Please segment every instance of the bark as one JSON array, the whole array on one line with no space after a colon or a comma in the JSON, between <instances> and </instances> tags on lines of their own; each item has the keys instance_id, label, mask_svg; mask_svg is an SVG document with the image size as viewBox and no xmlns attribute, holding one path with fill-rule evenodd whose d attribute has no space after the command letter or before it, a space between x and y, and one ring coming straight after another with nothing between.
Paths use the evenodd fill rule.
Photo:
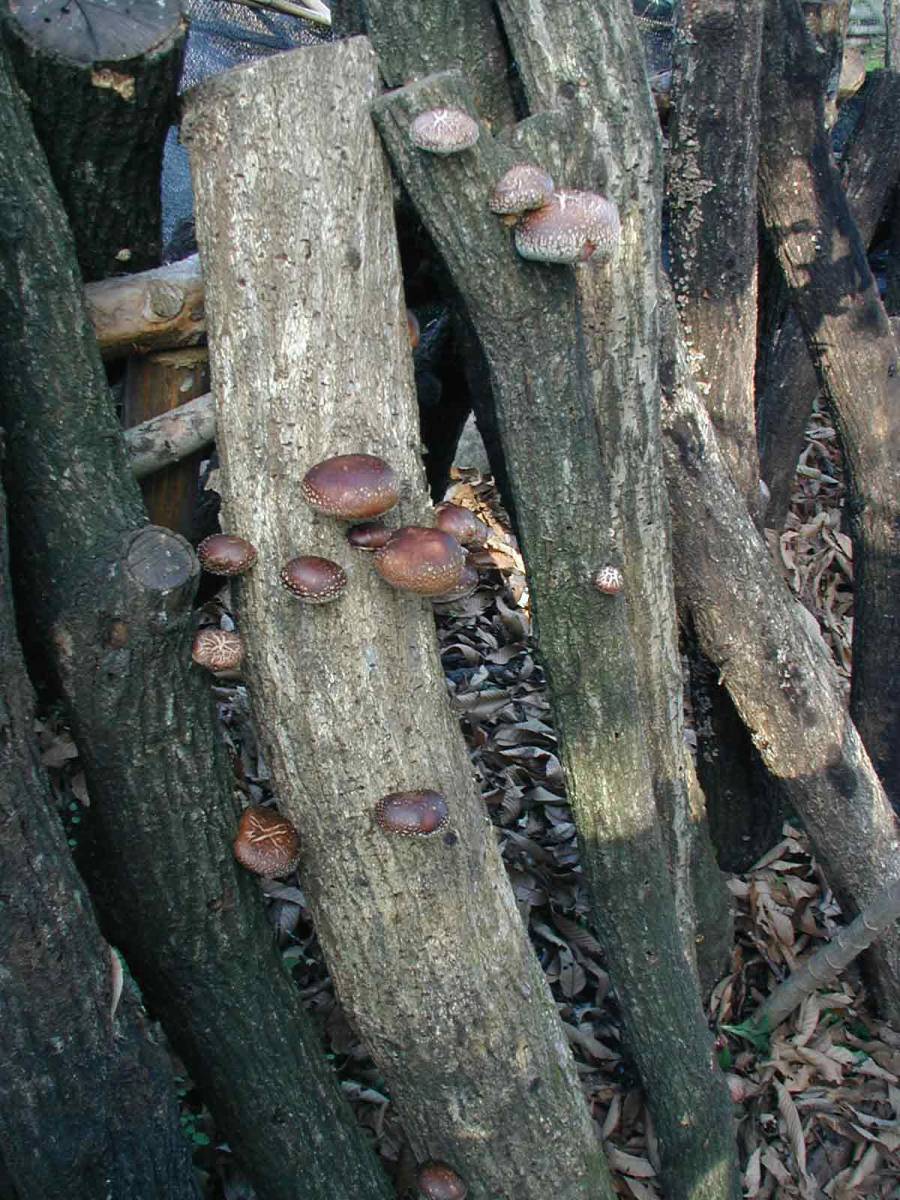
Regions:
<instances>
[{"instance_id":1,"label":"bark","mask_svg":"<svg viewBox=\"0 0 900 1200\"><path fill-rule=\"evenodd\" d=\"M798 459L804 444L806 426L819 385L798 318L793 310L778 333L768 381L759 398L759 437L762 475L771 493L765 523L776 529L783 529ZM864 107L840 167L850 210L857 224L863 245L870 246L900 175L900 75L880 71L869 74L861 101Z\"/></svg>"},{"instance_id":2,"label":"bark","mask_svg":"<svg viewBox=\"0 0 900 1200\"><path fill-rule=\"evenodd\" d=\"M622 330L610 277L629 275L645 247L628 222L639 223L633 200L624 190L616 194L626 222L626 254L612 266L591 268L582 282L571 269L547 268L518 258L502 225L488 211L483 199L514 155L483 129L474 149L435 165L409 143L408 126L421 110L450 103L474 112L473 98L457 75L448 72L390 94L374 105L375 118L398 174L446 261L487 357L529 578L538 636L597 926L621 1003L626 1037L646 1086L660 1145L667 1196L736 1196L737 1186L730 1112L711 1054L697 988L681 941L654 792L629 613L642 595L640 550L623 542L624 513L634 497L611 505L612 480L621 494L645 481L628 479L610 429L623 419L617 410L598 415L596 389L617 397L619 380L592 357L605 340L595 328L601 294L617 330ZM590 46L602 46L607 37L585 7L554 26L557 44L571 51L574 27ZM610 562L625 566L626 597L600 596L590 581L593 572ZM528 150L546 163L553 146L533 139ZM626 86L612 72L609 87L639 94L637 77ZM657 518L654 493L644 493L647 523ZM644 445L649 417L628 433ZM653 650L664 656L666 642L654 631ZM631 315L634 324L648 315L642 306ZM579 144L570 140L567 147L576 158ZM666 718L677 725L681 707ZM668 782L683 786L683 774Z\"/></svg>"},{"instance_id":3,"label":"bark","mask_svg":"<svg viewBox=\"0 0 900 1200\"><path fill-rule=\"evenodd\" d=\"M705 398L719 444L751 514L759 514L759 466L756 448L753 384L756 349L757 295L757 207L756 186L759 134L759 79L764 0L687 0L679 12L673 60L673 114L669 129L671 154L669 174L671 277L697 386Z\"/></svg>"},{"instance_id":4,"label":"bark","mask_svg":"<svg viewBox=\"0 0 900 1200\"><path fill-rule=\"evenodd\" d=\"M204 347L153 354L130 359L127 366L123 396L122 421L127 428L176 409L180 404L209 392L208 352ZM197 510L200 465L203 455L200 449L141 481L141 489L148 515L152 523L172 529L192 541L198 541Z\"/></svg>"},{"instance_id":5,"label":"bark","mask_svg":"<svg viewBox=\"0 0 900 1200\"><path fill-rule=\"evenodd\" d=\"M366 31L377 49L381 75L389 88L399 87L440 69L455 68L465 73L474 90L478 111L491 128L498 132L516 120L510 84L515 70L493 13L493 0L445 0L441 3L419 3L412 19L408 19L404 5L399 6L390 0L360 0Z\"/></svg>"},{"instance_id":6,"label":"bark","mask_svg":"<svg viewBox=\"0 0 900 1200\"><path fill-rule=\"evenodd\" d=\"M664 311L667 344L664 350L663 403L664 454L672 508L676 572L690 601L703 653L715 664L770 773L779 780L790 803L801 816L821 864L846 913L855 916L900 872L900 830L877 776L843 704L836 669L823 639L810 629L799 604L790 595L730 478L702 403L692 385L685 349L675 342L677 319L669 300ZM892 1021L900 1017L900 931L893 929L870 952L869 965L885 1015Z\"/></svg>"},{"instance_id":7,"label":"bark","mask_svg":"<svg viewBox=\"0 0 900 1200\"><path fill-rule=\"evenodd\" d=\"M72 239L42 156L10 78L0 61L0 104L4 133L0 148L0 350L6 362L0 412L10 448L7 469L17 580L35 641L49 661L85 767L91 801L91 832L96 844L91 880L107 936L121 947L146 999L207 1100L218 1124L264 1197L280 1200L364 1197L385 1200L388 1191L321 1055L317 1039L275 954L255 885L235 866L230 849L238 813L215 724L209 685L190 664L191 610L199 567L187 543L172 533L146 525L137 485L129 477L125 453L93 335L82 306Z\"/></svg>"},{"instance_id":8,"label":"bark","mask_svg":"<svg viewBox=\"0 0 900 1200\"><path fill-rule=\"evenodd\" d=\"M123 431L131 470L137 480L141 480L191 455L212 443L215 437L215 412L212 396L208 394L189 401L166 413Z\"/></svg>"},{"instance_id":9,"label":"bark","mask_svg":"<svg viewBox=\"0 0 900 1200\"><path fill-rule=\"evenodd\" d=\"M761 1031L771 1032L797 1008L805 998L822 986L830 982L900 918L900 876L896 876L850 925L840 929L832 941L825 944L773 990L752 1018L752 1024Z\"/></svg>"},{"instance_id":10,"label":"bark","mask_svg":"<svg viewBox=\"0 0 900 1200\"><path fill-rule=\"evenodd\" d=\"M616 543L606 551L624 559L630 589L626 615L632 638L653 790L666 844L678 923L690 957L697 961L704 985L711 985L724 965L718 951L731 942L728 900L711 851L701 793L692 786L683 733L681 664L677 644L668 510L659 447L659 408L655 288L660 249L661 156L658 119L646 89L642 52L627 3L601 14L593 3L570 4L564 16L540 2L499 6L533 116L528 122L560 181L607 191L618 205L626 230L616 269L607 272L575 271L578 313L584 328L586 360L594 381L594 406L605 491L588 488L582 495L596 495L597 511L609 515ZM623 97L629 97L628 120L623 119ZM546 135L541 132L549 119L555 129ZM553 155L561 133L564 151ZM519 128L527 148L527 129Z\"/></svg>"},{"instance_id":11,"label":"bark","mask_svg":"<svg viewBox=\"0 0 900 1200\"><path fill-rule=\"evenodd\" d=\"M777 254L844 449L850 482L849 514L854 541L855 605L851 712L893 803L900 804L900 615L896 599L900 591L900 461L895 450L900 441L900 376L897 347L840 183L822 123L821 99L814 73L814 50L792 0L768 0L763 94L766 98L760 166L760 198L763 220L776 245Z\"/></svg>"},{"instance_id":12,"label":"bark","mask_svg":"<svg viewBox=\"0 0 900 1200\"><path fill-rule=\"evenodd\" d=\"M105 359L114 359L159 349L169 350L179 347L196 345L205 335L205 319L203 303L203 283L198 254L181 261L133 275L114 277L88 284L85 289L87 310L94 327L100 349Z\"/></svg>"},{"instance_id":13,"label":"bark","mask_svg":"<svg viewBox=\"0 0 900 1200\"><path fill-rule=\"evenodd\" d=\"M160 0L158 4L134 6L127 0L111 0L101 6L60 5L47 0L23 0L3 17L7 44L18 80L28 95L33 122L72 227L82 274L86 280L101 279L124 267L139 271L159 263L161 247L161 206L160 183L163 145L169 126L173 123L186 28L178 0Z\"/></svg>"},{"instance_id":14,"label":"bark","mask_svg":"<svg viewBox=\"0 0 900 1200\"><path fill-rule=\"evenodd\" d=\"M306 844L301 874L339 995L378 1065L419 1157L446 1160L466 1179L473 1200L501 1195L525 1198L612 1196L611 1185L547 985L531 952L446 698L430 607L422 599L390 590L347 545L343 527L299 504L295 481L314 463L335 453L371 452L389 459L404 482L399 523L428 521L388 172L370 121L368 103L377 94L375 57L363 38L269 59L208 81L192 95L181 133L191 150L199 237L206 270L212 359L229 524L258 546L262 568L248 575L241 600L250 684L281 807L297 823ZM428 840L388 837L373 823L373 805L386 792L430 788L447 795L452 817L447 834ZM340 560L350 580L346 595L328 607L303 607L278 584L278 565L300 551ZM308 124L302 145L292 134L293 96L306 95ZM233 165L253 153L254 172L235 174ZM291 222L262 221L260 214L291 212Z\"/></svg>"},{"instance_id":15,"label":"bark","mask_svg":"<svg viewBox=\"0 0 900 1200\"><path fill-rule=\"evenodd\" d=\"M0 1142L5 1166L21 1196L53 1200L155 1200L164 1195L175 1200L200 1200L188 1149L181 1133L169 1060L153 1035L129 987L118 996L119 961L100 934L85 889L71 859L34 736L34 701L15 631L7 553L5 500L0 488L0 740L3 746L3 770L0 774L0 876L3 880L0 952L4 1020L0 1024L0 1068L5 1083L0 1098Z\"/></svg>"},{"instance_id":16,"label":"bark","mask_svg":"<svg viewBox=\"0 0 900 1200\"><path fill-rule=\"evenodd\" d=\"M885 56L885 67L894 72L900 70L900 2L896 0L884 0L883 7L885 23L885 39L886 43Z\"/></svg>"}]
</instances>

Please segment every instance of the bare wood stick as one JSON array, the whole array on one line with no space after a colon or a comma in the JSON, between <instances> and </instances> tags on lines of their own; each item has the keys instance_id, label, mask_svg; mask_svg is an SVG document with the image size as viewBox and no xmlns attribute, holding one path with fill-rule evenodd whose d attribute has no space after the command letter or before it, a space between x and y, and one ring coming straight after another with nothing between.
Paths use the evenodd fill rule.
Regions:
<instances>
[{"instance_id":1,"label":"bare wood stick","mask_svg":"<svg viewBox=\"0 0 900 1200\"><path fill-rule=\"evenodd\" d=\"M93 324L102 355L109 360L131 354L198 344L205 334L203 283L198 254L179 262L137 274L115 277L88 284L85 289L87 312Z\"/></svg>"},{"instance_id":2,"label":"bare wood stick","mask_svg":"<svg viewBox=\"0 0 900 1200\"><path fill-rule=\"evenodd\" d=\"M124 431L125 443L134 477L141 480L189 456L209 445L215 439L215 412L212 394L206 394Z\"/></svg>"},{"instance_id":3,"label":"bare wood stick","mask_svg":"<svg viewBox=\"0 0 900 1200\"><path fill-rule=\"evenodd\" d=\"M761 1031L771 1031L781 1024L806 997L835 977L885 932L900 915L900 876L897 876L858 916L850 925L841 929L832 940L824 945L775 989L752 1017L752 1025Z\"/></svg>"}]
</instances>

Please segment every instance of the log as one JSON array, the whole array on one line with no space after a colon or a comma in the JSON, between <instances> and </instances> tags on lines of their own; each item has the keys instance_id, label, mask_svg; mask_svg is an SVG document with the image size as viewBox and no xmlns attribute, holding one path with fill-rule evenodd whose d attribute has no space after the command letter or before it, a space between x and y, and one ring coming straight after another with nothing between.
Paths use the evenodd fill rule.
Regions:
<instances>
[{"instance_id":1,"label":"log","mask_svg":"<svg viewBox=\"0 0 900 1200\"><path fill-rule=\"evenodd\" d=\"M114 277L87 284L85 291L87 312L93 324L101 352L105 359L118 359L129 355L196 345L205 337L205 318L203 302L203 284L199 256L195 254L181 261L136 274Z\"/></svg>"},{"instance_id":2,"label":"log","mask_svg":"<svg viewBox=\"0 0 900 1200\"><path fill-rule=\"evenodd\" d=\"M889 795L900 810L900 610L897 604L900 582L900 355L841 185L824 129L814 49L793 0L767 0L763 87L764 103L759 182L761 211L843 445L850 483L849 515L854 541L855 603L851 713Z\"/></svg>"},{"instance_id":3,"label":"log","mask_svg":"<svg viewBox=\"0 0 900 1200\"><path fill-rule=\"evenodd\" d=\"M702 402L692 384L687 354L678 337L674 307L663 291L663 444L672 510L676 573L689 598L701 649L716 666L770 773L778 779L792 807L801 816L819 861L846 914L854 917L879 895L884 884L900 876L900 828L858 734L845 709L835 666L821 635L812 632L798 602L790 594L730 477ZM890 929L869 953L868 966L885 1017L895 1022L900 1018L900 929Z\"/></svg>"},{"instance_id":4,"label":"log","mask_svg":"<svg viewBox=\"0 0 900 1200\"><path fill-rule=\"evenodd\" d=\"M3 769L0 773L0 874L3 890L0 935L3 1019L0 1023L0 1136L6 1169L20 1196L54 1200L91 1200L108 1195L144 1200L200 1200L187 1144L182 1135L171 1067L130 987L122 988L119 960L100 934L86 891L72 861L34 735L34 699L15 631L7 548L5 499L0 488L0 740L3 746Z\"/></svg>"},{"instance_id":5,"label":"log","mask_svg":"<svg viewBox=\"0 0 900 1200\"><path fill-rule=\"evenodd\" d=\"M279 55L207 81L191 95L181 132L191 155L199 242L204 260L213 373L217 381L218 435L228 523L252 539L266 568L249 574L240 595L251 695L281 805L305 838L302 880L340 1000L374 1057L418 1157L446 1161L466 1180L472 1200L612 1197L611 1184L546 982L527 942L446 694L430 607L418 597L390 589L346 543L344 527L298 502L297 480L316 462L335 453L373 452L390 460L403 483L398 524L431 522L424 484L388 171L369 118L369 102L378 92L375 57L365 38ZM423 788L445 793L451 814L448 832L428 840L383 834L373 819L374 805L385 793ZM328 606L302 606L278 582L278 566L300 551L338 560L350 580L344 596ZM294 98L307 97L303 142L294 137ZM254 172L235 173L234 164L253 154ZM266 217L290 211L290 223Z\"/></svg>"},{"instance_id":6,"label":"log","mask_svg":"<svg viewBox=\"0 0 900 1200\"><path fill-rule=\"evenodd\" d=\"M0 54L0 351L5 363L0 415L10 449L6 469L19 596L33 640L33 667L50 674L83 761L89 790L91 851L83 862L105 935L122 949L149 1008L155 1013L259 1194L277 1200L387 1200L390 1190L321 1053L320 1041L274 948L256 885L231 857L238 812L208 682L191 663L192 610L200 566L186 541L169 531L147 525L137 485L131 478L104 371L81 300L81 283L65 215L10 75Z\"/></svg>"},{"instance_id":7,"label":"log","mask_svg":"<svg viewBox=\"0 0 900 1200\"><path fill-rule=\"evenodd\" d=\"M122 418L126 429L176 409L179 405L209 393L208 351L204 347L151 354L129 359L124 380ZM150 522L175 530L193 542L200 541L196 517L202 449L197 449L191 454L182 456L173 464L156 471L140 484ZM183 420L178 423L183 431L185 424Z\"/></svg>"},{"instance_id":8,"label":"log","mask_svg":"<svg viewBox=\"0 0 900 1200\"><path fill-rule=\"evenodd\" d=\"M798 318L792 310L778 333L767 382L759 399L759 435L761 470L770 492L766 524L780 530L787 514L797 463L805 441L805 432L819 385ZM860 101L864 109L849 142L840 168L850 210L864 246L870 246L900 175L900 74L878 70L868 76Z\"/></svg>"},{"instance_id":9,"label":"log","mask_svg":"<svg viewBox=\"0 0 900 1200\"><path fill-rule=\"evenodd\" d=\"M159 264L161 248L161 178L163 146L168 129L175 122L177 91L186 31L179 0L160 0L153 4L134 4L132 0L108 0L101 4L60 4L52 0L17 0L3 16L4 32L17 77L28 96L34 125L73 229L80 267L85 280L103 279L124 268L140 271Z\"/></svg>"},{"instance_id":10,"label":"log","mask_svg":"<svg viewBox=\"0 0 900 1200\"><path fill-rule=\"evenodd\" d=\"M489 363L499 429L508 466L544 667L596 925L621 1006L625 1037L643 1080L659 1141L666 1194L672 1197L736 1197L738 1188L730 1109L710 1049L697 986L679 929L645 732L651 703L641 707L640 675L629 618L645 599L662 607L669 593L664 563L653 564L662 592L647 596L634 531L626 516L646 475L636 480L626 467L620 392L632 348L622 332L626 298L610 281L643 273L642 223L626 181L615 179L626 230L623 253L614 265L586 267L583 281L574 270L524 262L513 250L508 233L483 202L515 152L497 142L483 126L473 149L435 164L412 145L408 129L417 112L448 105L475 112L473 97L458 75L448 71L377 100L373 112L395 170L446 262ZM621 15L612 27L588 5L575 4L554 25L553 49L544 36L530 41L533 59L555 66L581 44L597 49L616 39L617 68L644 72L639 57L623 68ZM610 562L624 567L625 594L605 597L592 585L592 574ZM538 139L554 122L531 117L528 157L545 164L554 150L551 138ZM579 113L563 136L574 161L596 133ZM603 367L597 360L607 336L596 325L599 311L607 311L622 358ZM633 436L650 459L651 409ZM606 86L617 94L637 95L638 77L628 86L613 71ZM630 327L649 320L648 295L632 313ZM526 44L522 30L506 25L512 45ZM657 517L652 491L647 497L647 526ZM666 644L657 628L654 651L664 657ZM657 547L666 535L655 527L647 537ZM598 413L600 390L610 403ZM611 504L612 480L621 499ZM677 726L681 708L666 719Z\"/></svg>"},{"instance_id":11,"label":"log","mask_svg":"<svg viewBox=\"0 0 900 1200\"><path fill-rule=\"evenodd\" d=\"M180 461L213 443L215 436L215 412L212 395L208 394L190 401L170 411L124 431L124 438L132 473L139 481Z\"/></svg>"}]
</instances>

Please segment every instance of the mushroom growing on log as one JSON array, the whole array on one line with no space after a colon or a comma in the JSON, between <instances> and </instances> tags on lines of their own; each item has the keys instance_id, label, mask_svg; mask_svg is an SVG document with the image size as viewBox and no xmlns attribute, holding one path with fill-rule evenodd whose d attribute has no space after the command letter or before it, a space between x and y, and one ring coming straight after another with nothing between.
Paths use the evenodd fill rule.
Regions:
<instances>
[{"instance_id":1,"label":"mushroom growing on log","mask_svg":"<svg viewBox=\"0 0 900 1200\"><path fill-rule=\"evenodd\" d=\"M300 840L296 829L285 819L272 809L256 806L252 806L244 811L239 824L238 832L234 844L234 856L241 865L254 873L267 878L278 878L288 874L296 868L300 860Z\"/></svg>"},{"instance_id":2,"label":"mushroom growing on log","mask_svg":"<svg viewBox=\"0 0 900 1200\"><path fill-rule=\"evenodd\" d=\"M469 510L459 505L446 502L435 506L435 526L454 537L463 547L480 548L485 545L490 532L487 526Z\"/></svg>"},{"instance_id":3,"label":"mushroom growing on log","mask_svg":"<svg viewBox=\"0 0 900 1200\"><path fill-rule=\"evenodd\" d=\"M406 836L430 836L443 830L449 824L449 810L445 797L439 793L428 789L388 794L380 799L375 806L375 819L382 830L387 833L394 833Z\"/></svg>"},{"instance_id":4,"label":"mushroom growing on log","mask_svg":"<svg viewBox=\"0 0 900 1200\"><path fill-rule=\"evenodd\" d=\"M280 576L283 586L299 599L307 603L322 604L330 602L338 598L344 590L347 584L346 574L338 564L330 560L319 556L308 555L293 558L283 567Z\"/></svg>"},{"instance_id":5,"label":"mushroom growing on log","mask_svg":"<svg viewBox=\"0 0 900 1200\"><path fill-rule=\"evenodd\" d=\"M254 546L245 539L235 535L215 534L203 540L197 548L197 555L204 570L214 575L232 576L244 573L253 567L257 558L257 552Z\"/></svg>"},{"instance_id":6,"label":"mushroom growing on log","mask_svg":"<svg viewBox=\"0 0 900 1200\"><path fill-rule=\"evenodd\" d=\"M447 1164L439 1162L430 1162L423 1165L419 1172L417 1184L421 1196L426 1200L465 1200L468 1189L462 1180Z\"/></svg>"},{"instance_id":7,"label":"mushroom growing on log","mask_svg":"<svg viewBox=\"0 0 900 1200\"><path fill-rule=\"evenodd\" d=\"M314 510L323 514L345 520L364 520L380 516L395 506L399 499L399 485L395 472L383 459L367 454L338 455L320 462L306 473L302 482L303 497Z\"/></svg>"},{"instance_id":8,"label":"mushroom growing on log","mask_svg":"<svg viewBox=\"0 0 900 1200\"><path fill-rule=\"evenodd\" d=\"M374 554L374 564L380 576L393 587L429 596L442 595L457 585L466 565L464 551L455 538L441 530L415 526L407 526L396 530L385 546Z\"/></svg>"},{"instance_id":9,"label":"mushroom growing on log","mask_svg":"<svg viewBox=\"0 0 900 1200\"><path fill-rule=\"evenodd\" d=\"M526 215L515 229L515 243L518 253L526 259L543 262L568 264L609 259L617 249L620 238L620 222L616 205L599 194L585 191L561 190L556 192L548 204Z\"/></svg>"},{"instance_id":10,"label":"mushroom growing on log","mask_svg":"<svg viewBox=\"0 0 900 1200\"><path fill-rule=\"evenodd\" d=\"M416 146L431 153L441 155L451 155L471 147L477 142L479 134L478 124L463 110L455 107L440 107L423 112L415 118L410 127L410 138Z\"/></svg>"},{"instance_id":11,"label":"mushroom growing on log","mask_svg":"<svg viewBox=\"0 0 900 1200\"><path fill-rule=\"evenodd\" d=\"M244 646L241 638L237 633L217 628L209 627L198 631L194 639L192 649L192 659L198 665L214 672L236 670L244 659Z\"/></svg>"}]
</instances>

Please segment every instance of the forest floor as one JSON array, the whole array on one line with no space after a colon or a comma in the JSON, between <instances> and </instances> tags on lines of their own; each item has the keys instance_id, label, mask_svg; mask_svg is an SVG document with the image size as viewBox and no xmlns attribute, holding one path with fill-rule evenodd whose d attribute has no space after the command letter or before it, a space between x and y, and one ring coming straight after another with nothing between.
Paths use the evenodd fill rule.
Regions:
<instances>
[{"instance_id":1,"label":"forest floor","mask_svg":"<svg viewBox=\"0 0 900 1200\"><path fill-rule=\"evenodd\" d=\"M584 1089L621 1195L643 1200L657 1197L658 1148L641 1089L620 1036L617 1007L600 946L591 933L574 824L568 807L544 679L532 647L527 585L523 566L490 480L463 470L447 497L472 508L492 526L493 535L478 559L483 581L473 597L437 610L440 645L451 701L458 714L523 918L557 1001ZM707 1008L736 1109L745 1197L889 1199L900 1195L900 1034L872 1016L858 972L853 967L827 992L812 996L763 1046L748 1043L735 1030L773 987L841 924L841 913L799 829L786 824L780 841L745 875L728 877L735 908L735 939L729 972L714 989ZM791 587L812 614L848 680L852 629L852 546L840 525L844 488L837 440L825 414L817 411L811 422L786 530L769 541ZM279 947L322 1030L343 1087L404 1197L412 1185L415 1164L378 1073L336 1001L299 879L261 882ZM182 1091L183 1120L209 1200L252 1200L253 1194L187 1078ZM267 768L256 744L246 690L239 681L214 684L238 783L250 804L273 801ZM74 746L59 725L45 719L38 729L72 842L87 795ZM203 620L232 628L225 592L204 607Z\"/></svg>"}]
</instances>

